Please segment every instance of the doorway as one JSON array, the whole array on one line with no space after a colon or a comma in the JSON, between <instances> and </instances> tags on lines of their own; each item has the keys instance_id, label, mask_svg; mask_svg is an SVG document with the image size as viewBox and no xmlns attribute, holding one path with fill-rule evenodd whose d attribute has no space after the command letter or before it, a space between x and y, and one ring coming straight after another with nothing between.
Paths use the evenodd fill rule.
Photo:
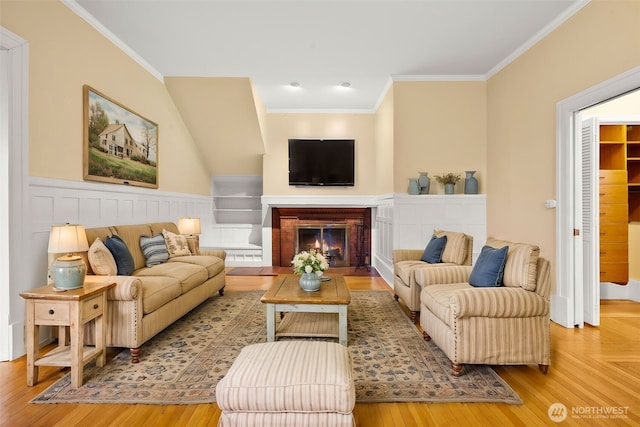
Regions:
<instances>
[{"instance_id":1,"label":"doorway","mask_svg":"<svg viewBox=\"0 0 640 427\"><path fill-rule=\"evenodd\" d=\"M599 290L599 278L592 278L589 283L585 283L584 270L583 247L584 242L581 233L583 228L582 201L581 163L582 159L581 140L581 111L640 88L640 66L557 103L557 154L556 159L558 208L556 212L557 233L556 244L557 254L556 293L552 301L552 320L566 327L583 327L585 322L585 299L599 305L599 297L593 297ZM589 298L585 298L585 292L592 293Z\"/></svg>"}]
</instances>

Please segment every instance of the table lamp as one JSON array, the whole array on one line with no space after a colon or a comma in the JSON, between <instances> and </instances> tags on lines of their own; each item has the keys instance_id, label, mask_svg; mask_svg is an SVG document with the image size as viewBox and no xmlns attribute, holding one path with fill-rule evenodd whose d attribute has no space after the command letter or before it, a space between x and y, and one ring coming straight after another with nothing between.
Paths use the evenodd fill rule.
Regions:
<instances>
[{"instance_id":1,"label":"table lamp","mask_svg":"<svg viewBox=\"0 0 640 427\"><path fill-rule=\"evenodd\" d=\"M181 234L186 236L188 240L193 240L193 247L195 250L195 254L199 254L199 234L201 233L201 229L200 218L192 217L179 218L178 228Z\"/></svg>"},{"instance_id":2,"label":"table lamp","mask_svg":"<svg viewBox=\"0 0 640 427\"><path fill-rule=\"evenodd\" d=\"M81 252L88 251L89 247L84 226L79 225L66 224L61 226L52 226L49 241L48 252L57 254L64 253L64 255L55 259L50 268L50 276L54 283L55 288L61 290L69 290L79 288L83 286L86 273L86 266L81 257L72 253L77 252Z\"/></svg>"}]
</instances>

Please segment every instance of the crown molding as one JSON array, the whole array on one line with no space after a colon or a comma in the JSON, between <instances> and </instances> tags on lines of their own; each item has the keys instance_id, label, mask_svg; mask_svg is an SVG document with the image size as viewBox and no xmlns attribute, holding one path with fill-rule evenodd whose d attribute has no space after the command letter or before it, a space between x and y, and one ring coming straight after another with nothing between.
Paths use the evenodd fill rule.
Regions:
<instances>
[{"instance_id":1,"label":"crown molding","mask_svg":"<svg viewBox=\"0 0 640 427\"><path fill-rule=\"evenodd\" d=\"M164 83L164 76L139 55L131 48L96 19L74 0L60 0L62 4L63 4L80 17L120 49L132 59L157 79Z\"/></svg>"},{"instance_id":2,"label":"crown molding","mask_svg":"<svg viewBox=\"0 0 640 427\"><path fill-rule=\"evenodd\" d=\"M552 32L585 6L591 1L589 0L580 0L568 8L561 14L534 35L517 49L491 69L484 77L487 80L500 71Z\"/></svg>"}]
</instances>

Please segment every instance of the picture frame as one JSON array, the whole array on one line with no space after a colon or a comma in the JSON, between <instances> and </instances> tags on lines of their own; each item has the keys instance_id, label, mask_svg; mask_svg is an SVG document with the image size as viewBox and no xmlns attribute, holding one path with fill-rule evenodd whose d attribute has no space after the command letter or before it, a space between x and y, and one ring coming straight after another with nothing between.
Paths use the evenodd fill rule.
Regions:
<instances>
[{"instance_id":1,"label":"picture frame","mask_svg":"<svg viewBox=\"0 0 640 427\"><path fill-rule=\"evenodd\" d=\"M158 189L158 124L137 113L88 85L83 85L83 179L88 180Z\"/></svg>"}]
</instances>

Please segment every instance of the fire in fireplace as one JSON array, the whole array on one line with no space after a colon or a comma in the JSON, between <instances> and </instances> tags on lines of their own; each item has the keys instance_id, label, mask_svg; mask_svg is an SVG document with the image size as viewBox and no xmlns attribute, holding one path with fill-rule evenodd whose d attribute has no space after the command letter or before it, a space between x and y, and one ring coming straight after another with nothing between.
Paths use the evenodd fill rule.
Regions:
<instances>
[{"instance_id":1,"label":"fire in fireplace","mask_svg":"<svg viewBox=\"0 0 640 427\"><path fill-rule=\"evenodd\" d=\"M350 266L349 247L349 224L306 224L302 223L294 226L295 234L295 252L306 251L313 249L323 254L331 267L346 267Z\"/></svg>"}]
</instances>

